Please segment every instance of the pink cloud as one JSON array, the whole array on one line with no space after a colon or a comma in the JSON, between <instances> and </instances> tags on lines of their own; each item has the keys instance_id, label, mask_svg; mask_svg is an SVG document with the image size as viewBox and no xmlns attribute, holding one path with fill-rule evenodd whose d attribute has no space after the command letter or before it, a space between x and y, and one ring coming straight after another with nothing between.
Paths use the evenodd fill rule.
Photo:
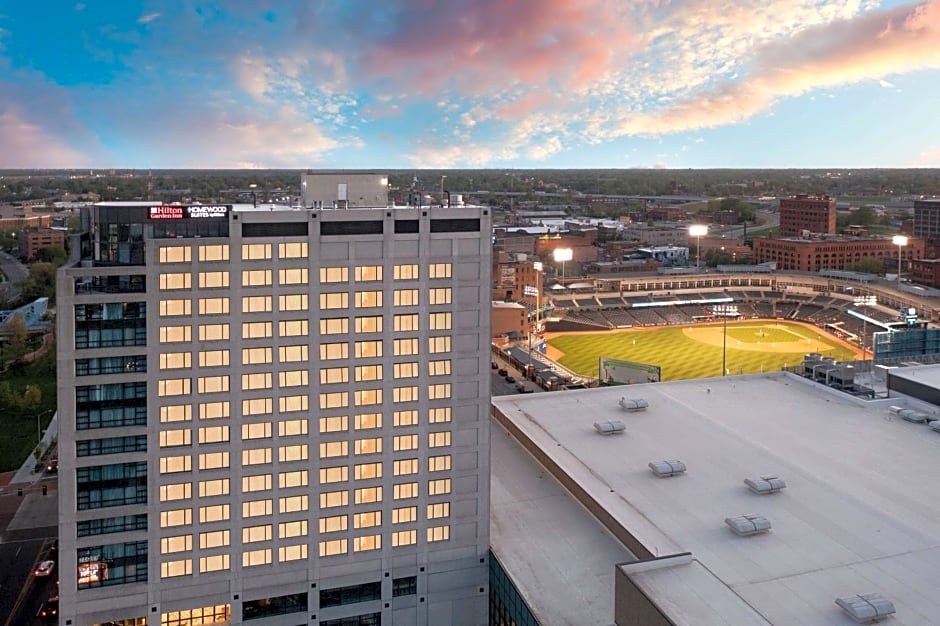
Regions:
<instances>
[{"instance_id":1,"label":"pink cloud","mask_svg":"<svg viewBox=\"0 0 940 626\"><path fill-rule=\"evenodd\" d=\"M611 71L618 53L626 50L633 40L626 18L620 14L625 6L619 2L564 0L477 0L469 3L416 1L405 4L394 17L398 28L365 53L362 67L373 79L394 77L397 82L407 81L408 87L425 93L449 84L462 91L477 94L522 83L532 86L547 85L556 81L569 89L581 87Z\"/></svg>"},{"instance_id":2,"label":"pink cloud","mask_svg":"<svg viewBox=\"0 0 940 626\"><path fill-rule=\"evenodd\" d=\"M874 11L858 17L808 29L785 41L764 47L757 56L749 77L739 82L727 82L708 93L657 112L632 116L622 123L618 134L660 134L712 127L744 121L766 110L779 98L798 96L817 88L828 88L920 70L940 68L940 0L930 0L922 4L901 6L887 11Z\"/></svg>"},{"instance_id":3,"label":"pink cloud","mask_svg":"<svg viewBox=\"0 0 940 626\"><path fill-rule=\"evenodd\" d=\"M0 168L19 169L26 168L75 167L90 164L88 156L69 147L56 138L48 134L43 127L27 120L19 112L9 109L0 112Z\"/></svg>"},{"instance_id":4,"label":"pink cloud","mask_svg":"<svg viewBox=\"0 0 940 626\"><path fill-rule=\"evenodd\" d=\"M547 93L535 92L531 92L515 100L503 103L496 108L495 115L498 119L508 120L520 118L544 106L550 99Z\"/></svg>"}]
</instances>

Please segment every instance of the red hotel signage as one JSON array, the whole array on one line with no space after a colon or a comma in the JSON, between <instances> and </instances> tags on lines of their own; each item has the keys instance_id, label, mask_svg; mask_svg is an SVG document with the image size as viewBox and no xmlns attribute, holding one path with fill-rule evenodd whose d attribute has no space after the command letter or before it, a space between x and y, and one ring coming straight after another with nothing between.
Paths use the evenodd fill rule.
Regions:
<instances>
[{"instance_id":1,"label":"red hotel signage","mask_svg":"<svg viewBox=\"0 0 940 626\"><path fill-rule=\"evenodd\" d=\"M183 206L153 206L149 208L149 215L150 219L179 219L183 218Z\"/></svg>"}]
</instances>

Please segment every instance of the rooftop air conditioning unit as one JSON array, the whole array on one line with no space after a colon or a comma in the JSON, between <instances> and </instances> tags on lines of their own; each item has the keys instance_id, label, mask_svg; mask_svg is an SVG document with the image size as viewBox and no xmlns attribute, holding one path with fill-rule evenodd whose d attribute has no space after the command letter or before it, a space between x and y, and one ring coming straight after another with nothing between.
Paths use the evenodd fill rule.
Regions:
<instances>
[{"instance_id":1,"label":"rooftop air conditioning unit","mask_svg":"<svg viewBox=\"0 0 940 626\"><path fill-rule=\"evenodd\" d=\"M835 599L835 603L854 621L859 624L871 623L888 616L895 614L896 610L893 604L879 593L871 593Z\"/></svg>"},{"instance_id":2,"label":"rooftop air conditioning unit","mask_svg":"<svg viewBox=\"0 0 940 626\"><path fill-rule=\"evenodd\" d=\"M750 536L766 532L771 529L771 523L765 517L755 514L749 514L740 516L726 518L725 522L737 536Z\"/></svg>"},{"instance_id":3,"label":"rooftop air conditioning unit","mask_svg":"<svg viewBox=\"0 0 940 626\"><path fill-rule=\"evenodd\" d=\"M911 409L903 409L897 413L901 418L907 421L920 424L928 421L929 417L928 415L922 412Z\"/></svg>"},{"instance_id":4,"label":"rooftop air conditioning unit","mask_svg":"<svg viewBox=\"0 0 940 626\"><path fill-rule=\"evenodd\" d=\"M762 476L756 479L750 478L746 478L744 482L752 492L763 495L777 492L786 488L786 484L784 480L780 478L772 476Z\"/></svg>"},{"instance_id":5,"label":"rooftop air conditioning unit","mask_svg":"<svg viewBox=\"0 0 940 626\"><path fill-rule=\"evenodd\" d=\"M594 428L599 434L603 435L622 434L625 430L625 424L619 420L607 420L609 421L597 422L594 423Z\"/></svg>"},{"instance_id":6,"label":"rooftop air conditioning unit","mask_svg":"<svg viewBox=\"0 0 940 626\"><path fill-rule=\"evenodd\" d=\"M649 463L648 466L657 477L669 477L679 475L685 473L687 468L685 464L678 460L663 460L661 461L654 461Z\"/></svg>"},{"instance_id":7,"label":"rooftop air conditioning unit","mask_svg":"<svg viewBox=\"0 0 940 626\"><path fill-rule=\"evenodd\" d=\"M936 432L940 432L940 420L933 420L935 421L930 421L928 424L929 428L935 431Z\"/></svg>"},{"instance_id":8,"label":"rooftop air conditioning unit","mask_svg":"<svg viewBox=\"0 0 940 626\"><path fill-rule=\"evenodd\" d=\"M625 410L630 412L641 411L647 409L649 405L648 401L644 399L627 399L623 396L619 402L620 407Z\"/></svg>"}]
</instances>

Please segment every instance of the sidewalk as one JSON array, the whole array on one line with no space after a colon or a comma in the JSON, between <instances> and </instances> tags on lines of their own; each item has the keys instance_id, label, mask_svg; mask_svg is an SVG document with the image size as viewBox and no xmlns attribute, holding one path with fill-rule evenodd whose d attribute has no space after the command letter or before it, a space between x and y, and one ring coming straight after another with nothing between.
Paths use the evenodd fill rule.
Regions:
<instances>
[{"instance_id":1,"label":"sidewalk","mask_svg":"<svg viewBox=\"0 0 940 626\"><path fill-rule=\"evenodd\" d=\"M31 453L26 459L23 464L13 477L9 484L33 483L42 478L43 474L41 470L37 473L34 470L37 463L34 456ZM41 440L40 446L44 453L57 437L57 419L58 415L57 411L53 416Z\"/></svg>"}]
</instances>

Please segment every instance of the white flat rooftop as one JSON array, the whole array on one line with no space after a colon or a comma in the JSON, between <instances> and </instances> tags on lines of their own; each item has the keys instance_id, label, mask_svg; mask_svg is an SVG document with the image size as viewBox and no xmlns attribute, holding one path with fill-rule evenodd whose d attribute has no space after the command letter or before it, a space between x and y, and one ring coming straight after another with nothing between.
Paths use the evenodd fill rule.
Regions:
<instances>
[{"instance_id":1,"label":"white flat rooftop","mask_svg":"<svg viewBox=\"0 0 940 626\"><path fill-rule=\"evenodd\" d=\"M834 603L836 598L879 591L896 605L895 624L938 624L940 616L940 433L887 415L891 400L872 405L788 374L780 373L493 398L493 406L657 557L691 551L692 563L630 574L632 579L675 624L852 624ZM774 526L769 533L739 538L724 525L724 518L753 513L765 516ZM771 496L750 493L742 480L763 475L784 478L788 488ZM685 475L657 479L646 465L649 461L678 458L689 467ZM603 436L594 431L593 422L616 419L626 423L625 434ZM621 397L647 399L648 410L629 414L618 405Z\"/></svg>"},{"instance_id":2,"label":"white flat rooftop","mask_svg":"<svg viewBox=\"0 0 940 626\"><path fill-rule=\"evenodd\" d=\"M940 365L934 364L928 365L900 367L889 370L890 376L904 379L930 387L940 388Z\"/></svg>"}]
</instances>

